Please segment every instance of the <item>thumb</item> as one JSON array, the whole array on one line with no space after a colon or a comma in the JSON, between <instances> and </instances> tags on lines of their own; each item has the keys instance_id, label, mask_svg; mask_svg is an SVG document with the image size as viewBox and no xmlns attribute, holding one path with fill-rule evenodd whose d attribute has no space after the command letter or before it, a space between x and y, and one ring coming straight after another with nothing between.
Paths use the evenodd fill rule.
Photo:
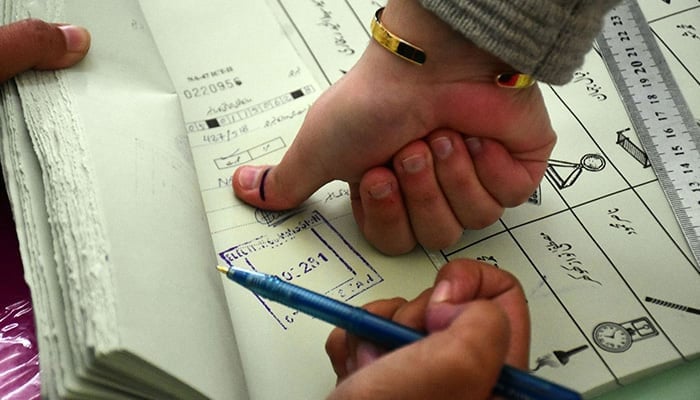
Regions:
<instances>
[{"instance_id":1,"label":"thumb","mask_svg":"<svg viewBox=\"0 0 700 400\"><path fill-rule=\"evenodd\" d=\"M297 206L323 185L334 179L339 179L349 182L359 182L366 169L389 162L392 154L406 143L404 136L387 132L385 127L395 121L383 115L377 118L369 90L356 88L368 86L363 83L365 78L354 69L321 95L310 108L293 142L277 166L242 167L235 171L232 182L234 192L241 200L258 207L271 210L289 209ZM395 132L401 132L401 127L396 128L394 123Z\"/></svg>"},{"instance_id":2,"label":"thumb","mask_svg":"<svg viewBox=\"0 0 700 400\"><path fill-rule=\"evenodd\" d=\"M343 107L333 103L330 99L335 91L331 88L315 102L309 110L300 129L279 164L275 166L241 166L233 174L232 184L235 195L246 203L268 210L281 210L293 208L299 205L319 188L334 179L344 179L348 181L360 162L352 151L348 151L347 145L340 140L351 135L341 131L338 120L331 117L338 114L338 107Z\"/></svg>"},{"instance_id":3,"label":"thumb","mask_svg":"<svg viewBox=\"0 0 700 400\"><path fill-rule=\"evenodd\" d=\"M0 65L0 82L4 81L19 73L29 69L55 69L68 67L80 61L86 54L90 46L90 34L83 28L71 25L50 24L36 19L27 19L0 27L0 42L1 56L3 61Z\"/></svg>"},{"instance_id":4,"label":"thumb","mask_svg":"<svg viewBox=\"0 0 700 400\"><path fill-rule=\"evenodd\" d=\"M278 165L248 166L239 167L233 174L232 184L235 195L245 202L254 206L269 210L281 210L294 208L300 204L319 188L332 179L320 166L317 162L310 162L309 156L304 157L295 142Z\"/></svg>"}]
</instances>

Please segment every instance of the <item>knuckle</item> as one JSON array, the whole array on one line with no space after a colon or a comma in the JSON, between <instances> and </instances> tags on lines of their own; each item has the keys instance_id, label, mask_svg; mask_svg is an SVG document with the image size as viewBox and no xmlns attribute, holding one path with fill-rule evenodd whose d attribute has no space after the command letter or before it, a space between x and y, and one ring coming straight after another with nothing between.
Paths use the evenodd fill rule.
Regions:
<instances>
[{"instance_id":1,"label":"knuckle","mask_svg":"<svg viewBox=\"0 0 700 400\"><path fill-rule=\"evenodd\" d=\"M537 184L528 184L518 189L514 189L508 196L504 196L501 203L504 207L515 207L520 205L526 202L533 194L537 188Z\"/></svg>"},{"instance_id":2,"label":"knuckle","mask_svg":"<svg viewBox=\"0 0 700 400\"><path fill-rule=\"evenodd\" d=\"M363 306L366 311L373 313L381 313L383 314L389 311L393 312L407 302L406 298L398 297L392 297L394 298L383 299L374 301Z\"/></svg>"},{"instance_id":3,"label":"knuckle","mask_svg":"<svg viewBox=\"0 0 700 400\"><path fill-rule=\"evenodd\" d=\"M453 231L444 231L437 234L426 235L425 237L421 237L419 241L421 245L429 250L433 250L434 251L444 249L457 243L461 237L463 232L462 230L457 230Z\"/></svg>"},{"instance_id":4,"label":"knuckle","mask_svg":"<svg viewBox=\"0 0 700 400\"><path fill-rule=\"evenodd\" d=\"M386 255L392 256L396 256L408 253L414 249L417 243L413 240L399 241L401 240L391 240L387 242L385 237L380 240L374 241L374 246L381 252Z\"/></svg>"},{"instance_id":5,"label":"knuckle","mask_svg":"<svg viewBox=\"0 0 700 400\"><path fill-rule=\"evenodd\" d=\"M482 229L489 226L498 220L503 214L505 210L503 207L499 206L498 207L494 207L489 210L483 209L476 212L467 212L460 215L460 222L465 229Z\"/></svg>"},{"instance_id":6,"label":"knuckle","mask_svg":"<svg viewBox=\"0 0 700 400\"><path fill-rule=\"evenodd\" d=\"M345 331L339 328L334 328L329 335L326 341L325 346L325 350L328 355L333 356L339 353L344 345L346 335Z\"/></svg>"},{"instance_id":7,"label":"knuckle","mask_svg":"<svg viewBox=\"0 0 700 400\"><path fill-rule=\"evenodd\" d=\"M25 32L33 43L41 48L49 48L56 44L57 39L57 35L55 35L54 27L50 24L42 20L34 18L29 18L19 22L22 26L22 31Z\"/></svg>"}]
</instances>

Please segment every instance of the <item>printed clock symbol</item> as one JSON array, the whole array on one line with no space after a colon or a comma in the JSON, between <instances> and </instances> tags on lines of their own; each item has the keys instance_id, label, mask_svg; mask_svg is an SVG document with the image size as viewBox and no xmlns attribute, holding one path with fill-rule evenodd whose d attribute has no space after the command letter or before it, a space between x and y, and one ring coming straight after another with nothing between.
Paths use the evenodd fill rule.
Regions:
<instances>
[{"instance_id":1,"label":"printed clock symbol","mask_svg":"<svg viewBox=\"0 0 700 400\"><path fill-rule=\"evenodd\" d=\"M593 331L593 338L596 344L606 351L617 353L623 352L631 347L633 340L632 336L628 329L618 323L610 322L602 322L595 327Z\"/></svg>"}]
</instances>

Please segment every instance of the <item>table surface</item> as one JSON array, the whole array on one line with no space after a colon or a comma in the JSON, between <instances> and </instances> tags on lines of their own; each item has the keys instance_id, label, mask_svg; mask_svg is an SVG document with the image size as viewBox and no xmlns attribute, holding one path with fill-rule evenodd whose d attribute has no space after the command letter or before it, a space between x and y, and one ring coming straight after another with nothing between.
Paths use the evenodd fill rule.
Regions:
<instances>
[{"instance_id":1,"label":"table surface","mask_svg":"<svg viewBox=\"0 0 700 400\"><path fill-rule=\"evenodd\" d=\"M597 398L597 400L700 400L700 359L675 368L653 377L614 391ZM4 310L9 305L21 301L26 301L30 299L29 289L24 281L16 234L6 193L3 186L0 190L0 254L2 258L2 265L0 285L0 310ZM36 361L36 345L22 349L28 353L22 359L35 361L28 361L16 372L32 382L25 387L26 398L38 397L38 365ZM18 328L28 332L29 340L35 343L35 339L31 334L34 330L33 319L28 315L21 320L21 324ZM3 353L4 342L0 341L0 355ZM0 356L0 367L4 365ZM33 396L28 396L33 389Z\"/></svg>"}]
</instances>

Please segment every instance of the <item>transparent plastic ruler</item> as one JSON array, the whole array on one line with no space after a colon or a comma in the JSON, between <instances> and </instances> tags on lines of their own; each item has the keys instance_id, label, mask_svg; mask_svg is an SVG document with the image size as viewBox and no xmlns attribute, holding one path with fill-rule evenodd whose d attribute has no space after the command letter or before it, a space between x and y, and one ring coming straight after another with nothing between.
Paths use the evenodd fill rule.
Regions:
<instances>
[{"instance_id":1,"label":"transparent plastic ruler","mask_svg":"<svg viewBox=\"0 0 700 400\"><path fill-rule=\"evenodd\" d=\"M636 131L693 254L697 266L700 262L700 132L671 73L641 10L635 0L625 0L606 15L604 28L596 41L624 103Z\"/></svg>"}]
</instances>

